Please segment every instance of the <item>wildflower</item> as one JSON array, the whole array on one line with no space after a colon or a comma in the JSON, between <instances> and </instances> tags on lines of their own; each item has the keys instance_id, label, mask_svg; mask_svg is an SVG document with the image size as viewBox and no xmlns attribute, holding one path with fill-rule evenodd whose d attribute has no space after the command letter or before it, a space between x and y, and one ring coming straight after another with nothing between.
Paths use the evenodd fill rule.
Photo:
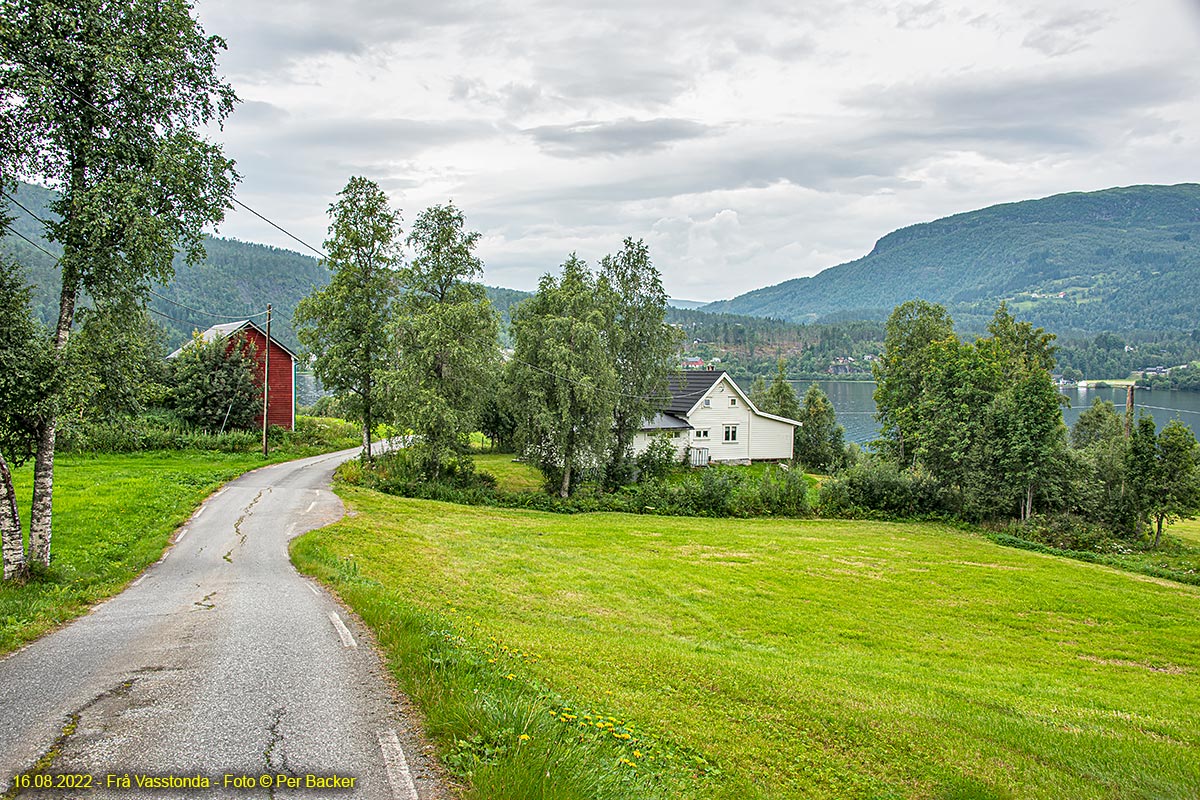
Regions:
<instances>
[{"instance_id":1,"label":"wildflower","mask_svg":"<svg viewBox=\"0 0 1200 800\"><path fill-rule=\"evenodd\" d=\"M511 681L515 679L515 674L511 673L509 673L506 677L507 679Z\"/></svg>"},{"instance_id":2,"label":"wildflower","mask_svg":"<svg viewBox=\"0 0 1200 800\"><path fill-rule=\"evenodd\" d=\"M527 734L522 734L518 737L520 742L524 742L530 740L530 736Z\"/></svg>"},{"instance_id":3,"label":"wildflower","mask_svg":"<svg viewBox=\"0 0 1200 800\"><path fill-rule=\"evenodd\" d=\"M634 750L634 757L637 758L641 758L642 754L640 750Z\"/></svg>"}]
</instances>

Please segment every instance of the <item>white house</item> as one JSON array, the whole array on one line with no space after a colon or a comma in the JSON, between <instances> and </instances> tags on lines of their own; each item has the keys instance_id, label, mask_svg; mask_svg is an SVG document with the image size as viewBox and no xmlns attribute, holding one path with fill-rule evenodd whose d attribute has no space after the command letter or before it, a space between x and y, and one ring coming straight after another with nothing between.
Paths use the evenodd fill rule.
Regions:
<instances>
[{"instance_id":1,"label":"white house","mask_svg":"<svg viewBox=\"0 0 1200 800\"><path fill-rule=\"evenodd\" d=\"M794 431L800 422L760 411L725 371L685 371L672 377L668 385L669 402L663 403L653 418L646 421L633 443L635 454L643 452L655 436L666 436L672 440L681 458L689 448L693 451L693 463L722 462L744 462L756 460L787 460L793 457Z\"/></svg>"}]
</instances>

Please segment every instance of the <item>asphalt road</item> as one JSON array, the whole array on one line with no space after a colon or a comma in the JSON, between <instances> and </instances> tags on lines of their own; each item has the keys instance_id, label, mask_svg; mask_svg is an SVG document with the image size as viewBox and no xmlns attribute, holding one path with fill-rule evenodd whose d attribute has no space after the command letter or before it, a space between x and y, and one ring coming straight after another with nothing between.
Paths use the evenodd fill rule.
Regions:
<instances>
[{"instance_id":1,"label":"asphalt road","mask_svg":"<svg viewBox=\"0 0 1200 800\"><path fill-rule=\"evenodd\" d=\"M84 617L0 661L0 778L5 788L41 758L60 785L44 791L22 789L20 797L153 798L351 797L421 800L443 796L434 767L405 711L404 701L393 693L367 632L321 588L295 571L286 555L289 538L335 521L343 515L342 503L328 488L333 468L353 451L265 467L236 479L210 498L180 531L168 553L121 594L101 604ZM170 787L184 777L209 779L210 789ZM146 775L163 779L157 788L148 788Z\"/></svg>"}]
</instances>

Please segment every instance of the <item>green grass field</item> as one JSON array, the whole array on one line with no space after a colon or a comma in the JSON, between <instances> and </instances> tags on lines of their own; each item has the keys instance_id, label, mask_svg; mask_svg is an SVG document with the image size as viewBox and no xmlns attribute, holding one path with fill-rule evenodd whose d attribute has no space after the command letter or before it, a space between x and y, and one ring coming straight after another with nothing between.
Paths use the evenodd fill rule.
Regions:
<instances>
[{"instance_id":1,"label":"green grass field","mask_svg":"<svg viewBox=\"0 0 1200 800\"><path fill-rule=\"evenodd\" d=\"M505 705L503 691L489 699L487 686L528 685L546 707L511 717L502 743L489 738L472 753L536 747L551 722L569 730L525 770L528 795L477 787L475 797L592 795L554 790L550 776L583 713L610 716L638 742L615 767L642 775L644 796L696 798L1195 798L1200 792L1200 588L997 545L962 531L932 524L789 520L707 520L600 514L567 516L411 501L347 487L341 493L356 515L296 541L292 554L301 568L330 581L379 633L397 670L428 663L432 681L458 657L444 648L495 655L472 663L496 673L494 680L476 679L472 709ZM404 619L421 619L437 636L409 637L409 645L436 655L400 653L393 630ZM425 707L433 732L469 730L469 721ZM440 745L451 760L463 756L466 734L452 733ZM420 703L424 678L408 677Z\"/></svg>"},{"instance_id":2,"label":"green grass field","mask_svg":"<svg viewBox=\"0 0 1200 800\"><path fill-rule=\"evenodd\" d=\"M308 444L293 451L276 450L268 461L258 453L232 454L189 450L113 455L58 455L55 465L54 524L51 567L46 575L25 585L0 584L0 653L8 652L86 611L91 605L122 590L126 584L161 555L174 530L191 515L197 506L223 483L248 470L303 454L323 452L319 446ZM13 472L24 526L28 529L32 474L31 464Z\"/></svg>"},{"instance_id":3,"label":"green grass field","mask_svg":"<svg viewBox=\"0 0 1200 800\"><path fill-rule=\"evenodd\" d=\"M472 457L478 471L490 473L497 479L499 489L514 492L539 492L544 490L544 479L540 471L534 466L524 462L516 462L512 454L477 454Z\"/></svg>"}]
</instances>

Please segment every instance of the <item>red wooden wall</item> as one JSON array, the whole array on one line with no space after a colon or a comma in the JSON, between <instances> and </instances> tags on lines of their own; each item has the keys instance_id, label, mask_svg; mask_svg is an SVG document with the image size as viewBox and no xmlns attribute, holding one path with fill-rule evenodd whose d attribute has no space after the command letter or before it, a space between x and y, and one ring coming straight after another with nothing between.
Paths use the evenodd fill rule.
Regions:
<instances>
[{"instance_id":1,"label":"red wooden wall","mask_svg":"<svg viewBox=\"0 0 1200 800\"><path fill-rule=\"evenodd\" d=\"M282 427L290 430L294 428L294 368L292 356L272 340L270 354L270 365L268 404L268 424ZM248 325L239 331L255 347L256 377L261 383L266 350L264 346L267 338L257 329ZM257 417L257 423L261 425L262 417L261 411Z\"/></svg>"}]
</instances>

